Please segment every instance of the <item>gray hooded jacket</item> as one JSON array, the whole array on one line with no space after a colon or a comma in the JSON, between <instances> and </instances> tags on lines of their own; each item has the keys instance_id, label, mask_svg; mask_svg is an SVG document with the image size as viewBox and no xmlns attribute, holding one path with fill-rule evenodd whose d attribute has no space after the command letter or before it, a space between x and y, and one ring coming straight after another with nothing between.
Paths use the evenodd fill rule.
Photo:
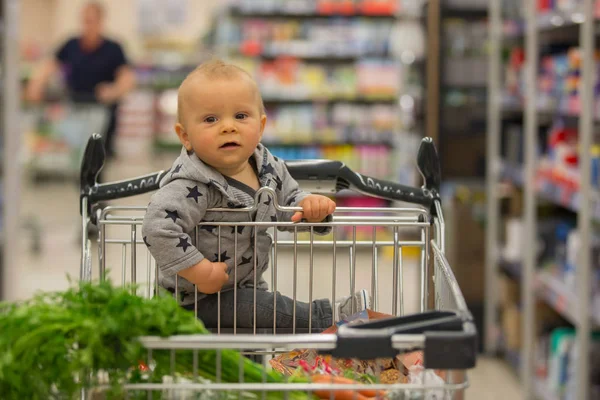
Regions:
<instances>
[{"instance_id":1,"label":"gray hooded jacket","mask_svg":"<svg viewBox=\"0 0 600 400\"><path fill-rule=\"evenodd\" d=\"M263 193L255 212L216 212L207 210L217 208L242 208L254 205L254 190L239 182L224 176L203 162L194 154L182 149L171 170L161 181L159 190L152 196L142 227L143 238L159 269L159 284L171 292L175 291L176 279L182 305L194 304L194 285L176 274L180 271L195 265L205 258L215 262L220 260L228 265L229 280L221 290L232 290L235 284L239 287L254 287L254 226L237 226L237 249L235 249L235 226L221 226L220 254L218 254L218 227L204 224L199 227L196 241L195 227L200 223L214 222L289 221L293 213L284 213L276 209L271 199ZM263 145L259 144L250 160L254 164L260 184L275 189L278 205L295 206L310 193L301 191L297 182L292 178L283 162L272 155ZM267 268L271 239L266 233L268 227L257 227L257 235L257 280L257 289L266 290L268 286L261 276ZM206 296L198 293L198 300ZM237 274L232 271L237 264Z\"/></svg>"}]
</instances>

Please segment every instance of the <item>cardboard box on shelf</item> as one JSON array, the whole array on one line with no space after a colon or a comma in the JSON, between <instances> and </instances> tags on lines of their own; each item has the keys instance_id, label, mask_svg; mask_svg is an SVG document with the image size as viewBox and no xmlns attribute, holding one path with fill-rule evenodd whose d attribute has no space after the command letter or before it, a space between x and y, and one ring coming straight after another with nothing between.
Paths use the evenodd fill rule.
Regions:
<instances>
[{"instance_id":1,"label":"cardboard box on shelf","mask_svg":"<svg viewBox=\"0 0 600 400\"><path fill-rule=\"evenodd\" d=\"M522 343L521 318L521 312L517 303L502 305L501 323L506 350L516 351L520 349ZM535 308L535 335L538 337L546 333L550 332L555 328L563 326L565 323L558 313L542 301L537 301Z\"/></svg>"},{"instance_id":2,"label":"cardboard box on shelf","mask_svg":"<svg viewBox=\"0 0 600 400\"><path fill-rule=\"evenodd\" d=\"M499 274L498 278L499 294L499 302L501 307L505 307L516 304L519 304L520 298L520 286L518 282L504 275Z\"/></svg>"},{"instance_id":3,"label":"cardboard box on shelf","mask_svg":"<svg viewBox=\"0 0 600 400\"><path fill-rule=\"evenodd\" d=\"M447 258L468 304L469 303L479 304L483 302L485 289L484 275L485 251L484 244L485 236L484 225L475 218L473 204L456 199L452 199L452 203L445 207L449 210L447 222Z\"/></svg>"},{"instance_id":4,"label":"cardboard box on shelf","mask_svg":"<svg viewBox=\"0 0 600 400\"><path fill-rule=\"evenodd\" d=\"M502 330L504 335L505 350L519 350L521 347L521 341L522 337L521 332L521 313L517 304L512 304L503 306L502 315Z\"/></svg>"}]
</instances>

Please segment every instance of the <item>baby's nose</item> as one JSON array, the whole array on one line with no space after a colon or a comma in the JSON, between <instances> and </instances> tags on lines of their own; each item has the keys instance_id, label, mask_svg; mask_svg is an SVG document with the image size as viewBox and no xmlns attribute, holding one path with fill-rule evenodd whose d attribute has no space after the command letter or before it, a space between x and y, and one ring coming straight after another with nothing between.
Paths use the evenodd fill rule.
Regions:
<instances>
[{"instance_id":1,"label":"baby's nose","mask_svg":"<svg viewBox=\"0 0 600 400\"><path fill-rule=\"evenodd\" d=\"M222 132L224 133L228 133L237 131L237 129L234 123L230 121L224 121L222 127Z\"/></svg>"}]
</instances>

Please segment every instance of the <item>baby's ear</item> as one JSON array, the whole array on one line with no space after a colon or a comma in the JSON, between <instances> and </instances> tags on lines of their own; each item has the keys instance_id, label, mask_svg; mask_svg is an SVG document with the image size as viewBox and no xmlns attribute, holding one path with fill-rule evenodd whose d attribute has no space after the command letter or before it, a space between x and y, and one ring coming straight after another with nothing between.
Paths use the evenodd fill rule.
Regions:
<instances>
[{"instance_id":1,"label":"baby's ear","mask_svg":"<svg viewBox=\"0 0 600 400\"><path fill-rule=\"evenodd\" d=\"M186 149L186 150L190 151L192 150L192 146L187 133L185 129L181 123L176 123L174 128L176 133L179 138L179 139L182 144Z\"/></svg>"},{"instance_id":2,"label":"baby's ear","mask_svg":"<svg viewBox=\"0 0 600 400\"><path fill-rule=\"evenodd\" d=\"M262 135L263 135L267 120L267 118L266 114L262 114L260 120L260 125L261 123L260 129L260 133L262 139Z\"/></svg>"}]
</instances>

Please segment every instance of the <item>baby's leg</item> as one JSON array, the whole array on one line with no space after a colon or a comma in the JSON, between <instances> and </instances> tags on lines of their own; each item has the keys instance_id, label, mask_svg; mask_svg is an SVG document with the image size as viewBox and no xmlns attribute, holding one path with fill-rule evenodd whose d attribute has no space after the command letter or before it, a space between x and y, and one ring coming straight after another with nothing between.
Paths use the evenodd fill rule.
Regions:
<instances>
[{"instance_id":1,"label":"baby's leg","mask_svg":"<svg viewBox=\"0 0 600 400\"><path fill-rule=\"evenodd\" d=\"M285 329L293 327L294 316L293 311L294 303L292 299L279 293L256 290L256 328L272 328L275 317L277 328ZM236 308L236 324L238 328L254 328L254 288L241 288L237 290ZM312 329L323 330L333 325L333 310L329 300L314 300L312 304ZM208 328L216 328L218 323L217 317L218 309L218 300L217 295L212 295L198 301L198 316ZM221 292L221 328L230 328L234 327L234 291ZM309 303L296 301L296 329L307 329L309 325ZM276 298L276 313L273 305ZM193 310L193 305L185 308Z\"/></svg>"}]
</instances>

